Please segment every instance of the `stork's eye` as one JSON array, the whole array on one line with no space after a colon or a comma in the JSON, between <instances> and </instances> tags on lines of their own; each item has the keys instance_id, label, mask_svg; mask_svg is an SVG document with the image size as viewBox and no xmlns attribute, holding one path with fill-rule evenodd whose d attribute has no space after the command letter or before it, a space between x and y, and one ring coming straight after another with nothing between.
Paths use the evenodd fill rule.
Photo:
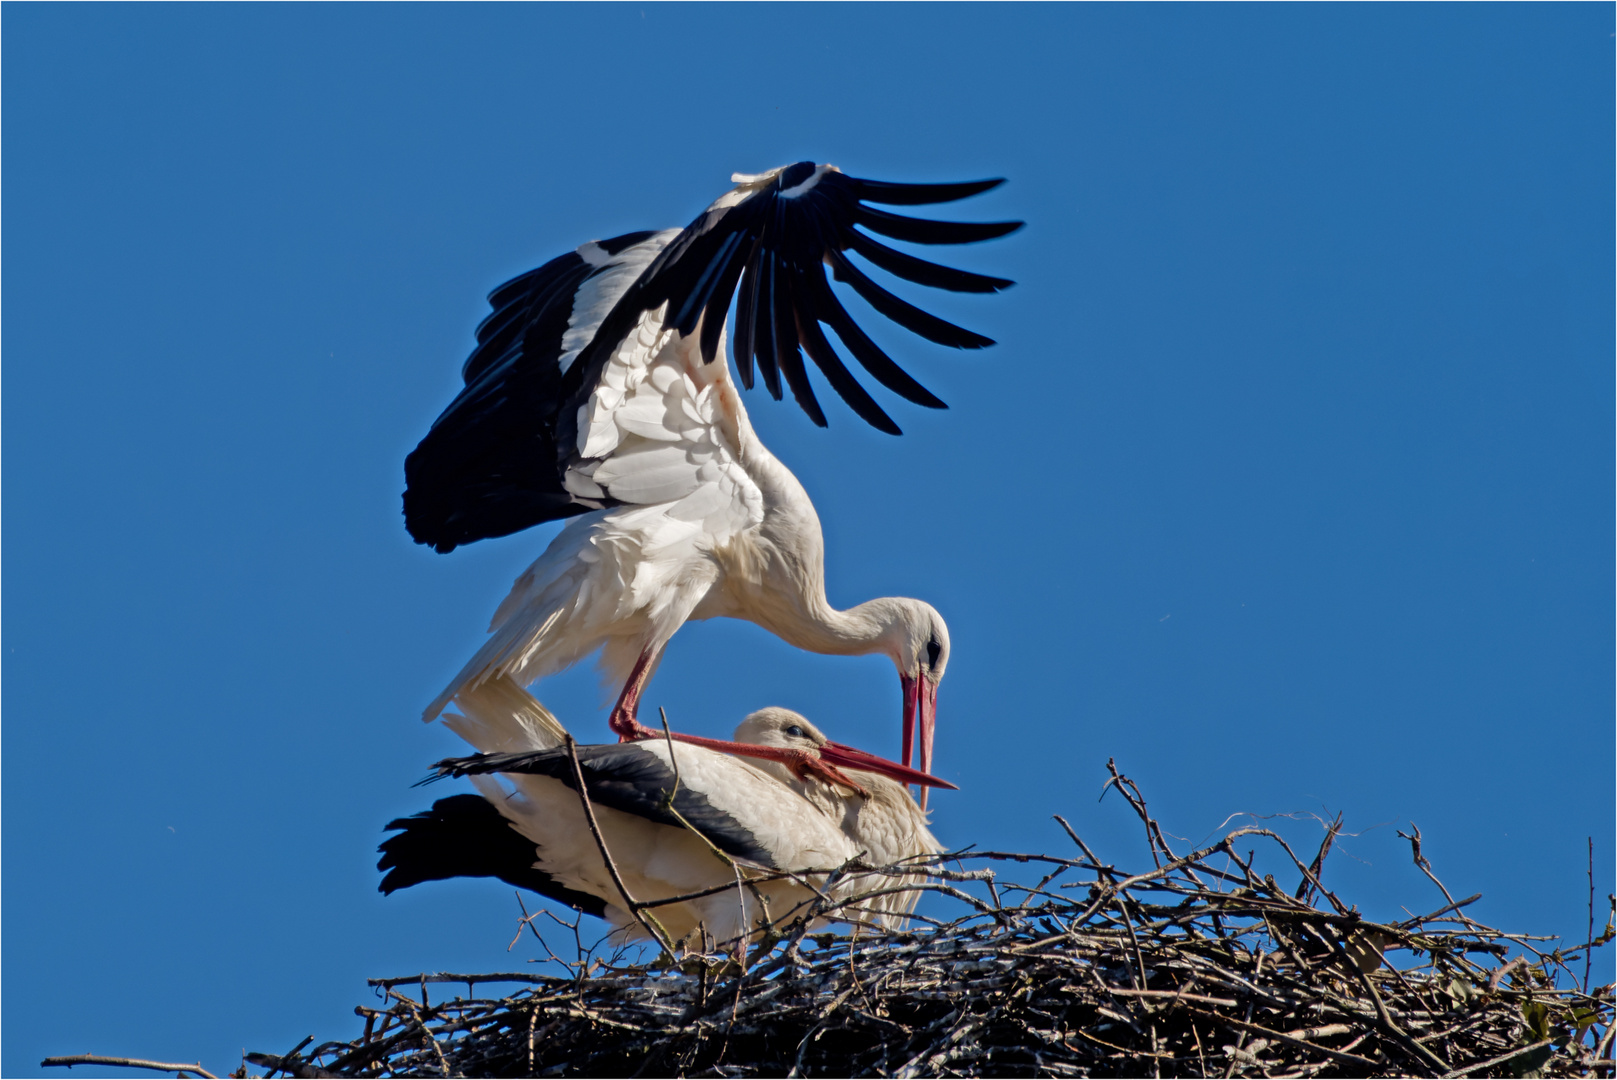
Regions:
<instances>
[{"instance_id":1,"label":"stork's eye","mask_svg":"<svg viewBox=\"0 0 1617 1080\"><path fill-rule=\"evenodd\" d=\"M929 669L936 667L942 650L942 644L934 637L927 643L927 665Z\"/></svg>"},{"instance_id":2,"label":"stork's eye","mask_svg":"<svg viewBox=\"0 0 1617 1080\"><path fill-rule=\"evenodd\" d=\"M785 729L785 732L788 736L801 738L807 735L800 726L794 724Z\"/></svg>"}]
</instances>

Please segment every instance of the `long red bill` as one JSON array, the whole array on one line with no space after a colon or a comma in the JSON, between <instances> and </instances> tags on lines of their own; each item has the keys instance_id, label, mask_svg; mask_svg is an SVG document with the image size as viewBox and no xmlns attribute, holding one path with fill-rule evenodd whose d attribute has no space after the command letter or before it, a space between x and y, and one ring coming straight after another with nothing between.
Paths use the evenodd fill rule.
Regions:
<instances>
[{"instance_id":1,"label":"long red bill","mask_svg":"<svg viewBox=\"0 0 1617 1080\"><path fill-rule=\"evenodd\" d=\"M913 760L912 751L914 740L914 731L917 709L920 678L901 675L902 707L901 759L902 765L909 766ZM928 766L923 764L923 770Z\"/></svg>"},{"instance_id":2,"label":"long red bill","mask_svg":"<svg viewBox=\"0 0 1617 1080\"><path fill-rule=\"evenodd\" d=\"M919 684L918 695L919 759L917 763L922 772L928 772L932 766L933 748L936 718L938 684L923 676L917 680Z\"/></svg>"},{"instance_id":3,"label":"long red bill","mask_svg":"<svg viewBox=\"0 0 1617 1080\"><path fill-rule=\"evenodd\" d=\"M904 784L920 785L924 788L934 787L958 790L957 786L942 779L929 774L839 743L829 743L818 750L821 758L827 762L840 767L861 770L881 774Z\"/></svg>"},{"instance_id":4,"label":"long red bill","mask_svg":"<svg viewBox=\"0 0 1617 1080\"><path fill-rule=\"evenodd\" d=\"M935 730L938 686L936 682L923 676L917 679L917 718L919 729L919 767L924 773L932 768L933 744ZM927 807L928 790L924 788L920 792L919 805L924 811Z\"/></svg>"},{"instance_id":5,"label":"long red bill","mask_svg":"<svg viewBox=\"0 0 1617 1080\"><path fill-rule=\"evenodd\" d=\"M773 760L786 760L788 755L815 753L827 764L875 773L889 777L903 784L917 784L924 788L937 787L959 790L954 784L928 774L843 744L830 743L815 750L795 750L702 737L672 732L673 740L736 755Z\"/></svg>"}]
</instances>

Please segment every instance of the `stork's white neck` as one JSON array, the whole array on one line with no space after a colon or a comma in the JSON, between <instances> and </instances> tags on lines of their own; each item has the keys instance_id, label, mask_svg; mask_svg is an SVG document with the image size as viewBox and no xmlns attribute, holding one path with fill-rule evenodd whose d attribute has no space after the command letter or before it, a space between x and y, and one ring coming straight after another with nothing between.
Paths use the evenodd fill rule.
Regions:
<instances>
[{"instance_id":1,"label":"stork's white neck","mask_svg":"<svg viewBox=\"0 0 1617 1080\"><path fill-rule=\"evenodd\" d=\"M726 592L738 603L740 616L760 625L792 645L813 652L832 655L888 654L902 668L906 607L914 602L896 598L878 598L843 611L831 605L825 591L823 541L819 519L809 498L797 479L754 438L748 438L744 464L764 495L766 514L759 531L744 541L745 551L726 568Z\"/></svg>"},{"instance_id":2,"label":"stork's white neck","mask_svg":"<svg viewBox=\"0 0 1617 1080\"><path fill-rule=\"evenodd\" d=\"M723 406L732 411L738 459L763 496L765 515L757 532L745 534L725 551L713 553L724 568L724 585L716 604L703 604L693 615L698 618L722 615L750 620L797 647L824 655L888 654L901 670L912 664L905 659L907 610L917 602L896 598L878 598L843 611L832 607L825 594L823 535L814 505L798 479L758 440L735 387L726 380L722 393Z\"/></svg>"},{"instance_id":3,"label":"stork's white neck","mask_svg":"<svg viewBox=\"0 0 1617 1080\"><path fill-rule=\"evenodd\" d=\"M776 634L799 648L828 655L861 655L884 652L893 658L896 666L902 666L899 651L902 634L894 607L901 602L894 598L881 598L865 602L845 611L834 609L826 599L822 588L810 601L809 617L773 629Z\"/></svg>"}]
</instances>

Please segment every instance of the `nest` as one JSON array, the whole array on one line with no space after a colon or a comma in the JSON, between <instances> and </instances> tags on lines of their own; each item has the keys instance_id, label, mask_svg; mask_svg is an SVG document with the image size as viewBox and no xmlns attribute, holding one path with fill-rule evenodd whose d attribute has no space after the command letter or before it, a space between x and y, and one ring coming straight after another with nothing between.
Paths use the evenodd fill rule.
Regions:
<instances>
[{"instance_id":1,"label":"nest","mask_svg":"<svg viewBox=\"0 0 1617 1080\"><path fill-rule=\"evenodd\" d=\"M372 981L383 1001L355 1010L365 1021L360 1037L279 1055L249 1054L249 1063L289 1076L805 1076L828 1075L1317 1076L1611 1076L1613 986L1588 989L1590 954L1613 937L1612 923L1588 940L1576 949L1549 949L1547 939L1502 932L1474 922L1440 882L1421 853L1418 829L1408 834L1415 860L1449 901L1428 915L1388 924L1368 921L1321 883L1322 869L1342 821L1330 822L1317 854L1305 863L1278 833L1263 827L1236 828L1210 847L1176 855L1133 784L1114 770L1110 783L1127 798L1145 830L1154 866L1130 873L1100 860L1063 819L1076 857L966 851L883 869L847 865L831 875L884 875L910 889L919 868L947 918L917 916L914 929L894 931L860 926L860 896L822 899L802 918L780 921L748 950L682 944L631 964L623 950L596 956L575 936L576 958L564 960L569 976L435 974ZM478 996L477 986L528 983L509 997ZM1278 861L1288 884L1258 870L1264 849ZM465 994L439 999L431 984L464 984ZM853 922L852 932L817 933L827 919ZM537 914L517 929L544 942ZM1009 884L1008 871L1033 883Z\"/></svg>"}]
</instances>

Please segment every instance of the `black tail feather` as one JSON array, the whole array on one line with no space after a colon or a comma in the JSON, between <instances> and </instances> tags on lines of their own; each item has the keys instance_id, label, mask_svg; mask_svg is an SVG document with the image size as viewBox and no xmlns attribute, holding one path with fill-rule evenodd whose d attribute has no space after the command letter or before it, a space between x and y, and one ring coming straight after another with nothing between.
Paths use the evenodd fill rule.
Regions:
<instances>
[{"instance_id":1,"label":"black tail feather","mask_svg":"<svg viewBox=\"0 0 1617 1080\"><path fill-rule=\"evenodd\" d=\"M493 877L595 916L604 916L607 905L599 897L567 888L545 872L535 868L536 845L516 832L491 804L480 795L463 794L436 801L431 810L390 822L385 829L398 831L379 846L382 857L376 867L385 873L378 890L386 894L427 881L466 877Z\"/></svg>"}]
</instances>

